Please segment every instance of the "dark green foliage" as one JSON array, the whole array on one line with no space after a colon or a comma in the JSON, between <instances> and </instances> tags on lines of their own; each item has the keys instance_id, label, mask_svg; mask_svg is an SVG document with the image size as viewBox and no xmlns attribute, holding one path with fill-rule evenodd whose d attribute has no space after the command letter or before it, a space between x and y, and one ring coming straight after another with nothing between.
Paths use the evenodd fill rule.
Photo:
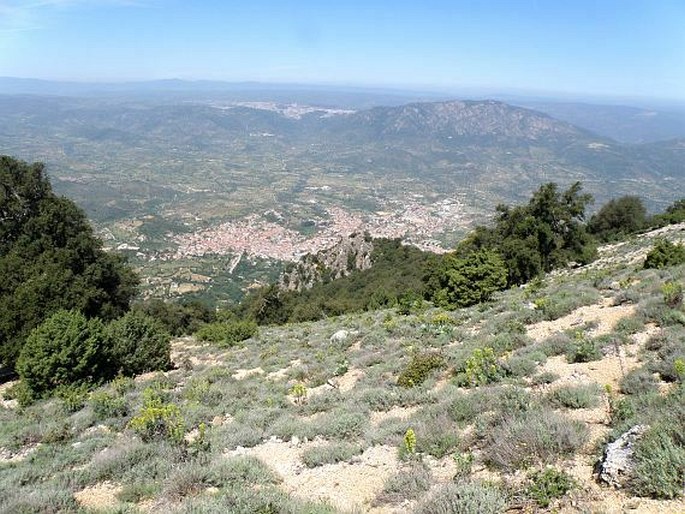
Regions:
<instances>
[{"instance_id":1,"label":"dark green foliage","mask_svg":"<svg viewBox=\"0 0 685 514\"><path fill-rule=\"evenodd\" d=\"M108 350L111 357L110 374L120 374L124 376L133 376L149 371L166 370L171 367L170 350L170 336L155 319L139 312L130 312L120 318L113 321L107 326L106 331L108 338Z\"/></svg>"},{"instance_id":2,"label":"dark green foliage","mask_svg":"<svg viewBox=\"0 0 685 514\"><path fill-rule=\"evenodd\" d=\"M77 309L88 317L115 318L126 311L137 284L137 278L121 257L102 250L100 241L95 238L84 213L72 202L53 193L42 164L30 164L0 155L0 278L0 363L12 368L30 331L52 314L63 309Z\"/></svg>"},{"instance_id":3,"label":"dark green foliage","mask_svg":"<svg viewBox=\"0 0 685 514\"><path fill-rule=\"evenodd\" d=\"M224 346L230 346L250 338L257 334L258 328L257 324L253 321L249 320L235 320L231 321L208 323L199 329L195 336L200 340L211 342Z\"/></svg>"},{"instance_id":4,"label":"dark green foliage","mask_svg":"<svg viewBox=\"0 0 685 514\"><path fill-rule=\"evenodd\" d=\"M645 227L647 221L646 210L640 198L633 196L625 196L611 200L602 207L599 212L591 217L588 224L588 231L602 241L608 241L615 240L623 236L630 234L635 233Z\"/></svg>"},{"instance_id":5,"label":"dark green foliage","mask_svg":"<svg viewBox=\"0 0 685 514\"><path fill-rule=\"evenodd\" d=\"M166 302L158 299L153 299L134 305L133 310L140 311L160 322L172 336L190 335L196 332L203 324L215 321L217 312L206 304L199 301L193 301L181 303Z\"/></svg>"},{"instance_id":6,"label":"dark green foliage","mask_svg":"<svg viewBox=\"0 0 685 514\"><path fill-rule=\"evenodd\" d=\"M685 247L680 244L674 244L667 240L663 239L659 239L647 255L643 266L644 269L657 268L661 268L679 265L685 263Z\"/></svg>"},{"instance_id":7,"label":"dark green foliage","mask_svg":"<svg viewBox=\"0 0 685 514\"><path fill-rule=\"evenodd\" d=\"M399 375L397 384L403 387L414 387L423 383L434 370L440 369L445 366L445 359L441 354L433 352L428 352L414 355L403 371Z\"/></svg>"},{"instance_id":8,"label":"dark green foliage","mask_svg":"<svg viewBox=\"0 0 685 514\"><path fill-rule=\"evenodd\" d=\"M94 383L106 377L110 369L107 357L107 340L102 322L98 319L89 320L82 314L76 311L58 311L46 320L29 335L17 362L17 370L21 378L32 391L39 396L51 392L60 386Z\"/></svg>"},{"instance_id":9,"label":"dark green foliage","mask_svg":"<svg viewBox=\"0 0 685 514\"><path fill-rule=\"evenodd\" d=\"M507 282L507 270L499 254L489 250L481 249L462 257L452 254L445 256L429 280L429 289L431 298L436 305L453 308L464 307L487 301L493 293L504 288Z\"/></svg>"},{"instance_id":10,"label":"dark green foliage","mask_svg":"<svg viewBox=\"0 0 685 514\"><path fill-rule=\"evenodd\" d=\"M570 262L586 263L595 258L596 250L593 239L587 232L583 223L586 207L592 200L591 195L581 193L581 183L576 183L564 192L559 192L557 184L549 183L539 187L527 205L512 207L501 205L497 208L498 214L493 228L479 227L464 241L457 248L457 254L465 255L476 249L485 248L497 251L504 259L508 272L508 285L523 284L543 272L548 272L555 268L566 265Z\"/></svg>"},{"instance_id":11,"label":"dark green foliage","mask_svg":"<svg viewBox=\"0 0 685 514\"><path fill-rule=\"evenodd\" d=\"M247 296L241 304L239 314L243 317L252 318L260 324L280 324L290 322L311 321L347 313L395 306L403 298L414 298L419 299L424 296L425 286L423 279L436 256L428 252L424 252L412 246L403 245L400 240L375 239L371 257L373 266L369 269L352 271L348 276L333 280L329 279L315 284L312 288L301 291L281 291L277 285L268 286Z\"/></svg>"},{"instance_id":12,"label":"dark green foliage","mask_svg":"<svg viewBox=\"0 0 685 514\"><path fill-rule=\"evenodd\" d=\"M531 484L527 490L527 495L543 508L547 508L554 499L562 497L574 487L575 483L572 477L562 471L559 471L553 468L546 468L545 470L533 472L530 476Z\"/></svg>"},{"instance_id":13,"label":"dark green foliage","mask_svg":"<svg viewBox=\"0 0 685 514\"><path fill-rule=\"evenodd\" d=\"M685 199L681 199L676 201L666 209L664 213L655 215L651 220L651 225L654 226L659 227L671 224L681 223L681 222L685 221Z\"/></svg>"}]
</instances>

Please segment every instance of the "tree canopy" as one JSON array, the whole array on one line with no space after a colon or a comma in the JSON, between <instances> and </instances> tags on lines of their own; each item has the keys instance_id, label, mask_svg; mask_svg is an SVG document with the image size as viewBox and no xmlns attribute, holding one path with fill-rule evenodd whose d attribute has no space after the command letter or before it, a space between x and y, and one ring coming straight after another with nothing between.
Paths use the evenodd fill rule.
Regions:
<instances>
[{"instance_id":1,"label":"tree canopy","mask_svg":"<svg viewBox=\"0 0 685 514\"><path fill-rule=\"evenodd\" d=\"M89 318L113 319L127 311L139 279L121 256L103 251L100 241L95 237L84 212L71 201L55 194L45 173L43 163L30 164L7 156L0 156L0 364L13 367L28 334L50 315L60 310L76 309Z\"/></svg>"},{"instance_id":2,"label":"tree canopy","mask_svg":"<svg viewBox=\"0 0 685 514\"><path fill-rule=\"evenodd\" d=\"M478 226L456 249L457 255L466 256L479 249L488 249L496 251L502 256L508 271L507 282L510 286L524 283L543 272L548 272L555 268L566 265L570 262L588 263L597 255L593 237L587 232L584 222L586 206L592 201L592 195L582 193L581 184L577 182L562 192L555 183L543 184L533 195L527 204L513 207L506 205L498 205L494 227Z\"/></svg>"}]
</instances>

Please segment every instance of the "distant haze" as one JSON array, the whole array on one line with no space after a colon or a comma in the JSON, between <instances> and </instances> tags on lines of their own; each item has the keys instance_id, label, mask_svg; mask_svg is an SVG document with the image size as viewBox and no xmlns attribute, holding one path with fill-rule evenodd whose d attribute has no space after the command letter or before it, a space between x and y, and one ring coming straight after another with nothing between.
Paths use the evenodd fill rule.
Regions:
<instances>
[{"instance_id":1,"label":"distant haze","mask_svg":"<svg viewBox=\"0 0 685 514\"><path fill-rule=\"evenodd\" d=\"M478 2L438 0L422 2L375 0L337 2L256 0L251 2L158 0L45 0L38 2L10 0L0 2L0 76L73 81L119 82L175 78L197 80L367 86L451 93L468 91L510 92L685 100L685 3L680 0L619 0L556 2L494 0Z\"/></svg>"}]
</instances>

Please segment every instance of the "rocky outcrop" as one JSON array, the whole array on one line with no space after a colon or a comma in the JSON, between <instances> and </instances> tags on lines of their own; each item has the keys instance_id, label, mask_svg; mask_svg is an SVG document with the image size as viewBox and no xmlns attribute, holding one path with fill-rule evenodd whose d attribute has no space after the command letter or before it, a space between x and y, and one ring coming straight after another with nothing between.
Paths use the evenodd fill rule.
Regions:
<instances>
[{"instance_id":1,"label":"rocky outcrop","mask_svg":"<svg viewBox=\"0 0 685 514\"><path fill-rule=\"evenodd\" d=\"M646 425L636 425L607 446L602 460L599 466L599 479L604 482L615 487L620 488L625 485L631 474L633 467L633 458L635 443L640 440L648 428Z\"/></svg>"},{"instance_id":2,"label":"rocky outcrop","mask_svg":"<svg viewBox=\"0 0 685 514\"><path fill-rule=\"evenodd\" d=\"M345 276L354 270L364 270L372 267L371 254L374 247L373 242L369 235L364 233L355 233L341 239L337 244L330 248L320 251L314 255L310 254L303 257L301 261L283 273L279 280L279 287L284 290L297 291L310 288L318 282L337 279Z\"/></svg>"}]
</instances>

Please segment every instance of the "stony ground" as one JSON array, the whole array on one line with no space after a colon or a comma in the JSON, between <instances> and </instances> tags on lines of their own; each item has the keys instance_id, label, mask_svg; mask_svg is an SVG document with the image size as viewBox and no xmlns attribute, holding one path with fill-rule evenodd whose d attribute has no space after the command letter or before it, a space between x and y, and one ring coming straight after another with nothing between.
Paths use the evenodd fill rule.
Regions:
<instances>
[{"instance_id":1,"label":"stony ground","mask_svg":"<svg viewBox=\"0 0 685 514\"><path fill-rule=\"evenodd\" d=\"M268 495L274 512L344 512L409 513L423 506L454 481L459 471L455 455L473 455L469 481L498 484L511 493L507 504L512 512L544 510L514 492L527 482L527 470L501 472L487 463L477 414L471 422L442 424L454 396L475 394L480 388L463 388L455 382L455 367L473 347L496 346L503 336L522 339L523 350L541 348L555 338L581 336L603 344L601 359L574 363L563 353L546 356L530 373L481 388L489 395L511 388L540 402L561 387L596 384L600 401L593 407L572 409L558 407L556 411L588 428L588 435L581 449L552 463L576 479L576 487L549 507L554 512L606 512L685 513L684 499L666 501L634 496L597 482L595 466L604 444L614 434L606 387L620 398L623 377L649 362L648 342L668 329L644 314L660 299L659 285L665 280L682 277L683 270L655 273L638 269L654 237L685 238L683 225L602 249L600 259L589 267L558 273L536 289L508 291L489 306L447 313L451 322L444 324L444 313L431 310L402 317L391 311L363 314L314 323L262 329L259 336L242 347L222 349L201 344L189 337L174 341L172 356L177 368L165 374L152 373L137 377L123 397L131 411L125 418L98 417L90 404L68 413L61 400L53 399L25 409L5 397L12 383L0 385L0 490L0 513L27 500L39 511L126 512L220 512L229 495L237 512L248 512ZM181 407L186 423L185 447L191 448L200 436L199 425L206 424L211 448L202 460L192 461L164 442L144 444L128 427L129 417L139 409L143 390L156 386ZM388 500L388 484L403 474L415 473L417 461L402 456L403 437L409 427L416 430L419 442L442 430L453 431L459 439L437 457L424 451L419 458L429 482L402 498ZM426 348L446 355L447 367L434 372L422 386L404 390L395 383L412 356ZM235 489L203 474L226 464L245 466L246 482ZM357 448L337 461L307 464L307 455L337 445ZM542 312L534 303L541 298L558 308L559 316ZM519 355L522 349L500 351L504 363ZM668 394L675 385L660 381L661 395ZM535 378L546 374L553 379L537 383ZM636 328L623 328L629 320Z\"/></svg>"}]
</instances>

